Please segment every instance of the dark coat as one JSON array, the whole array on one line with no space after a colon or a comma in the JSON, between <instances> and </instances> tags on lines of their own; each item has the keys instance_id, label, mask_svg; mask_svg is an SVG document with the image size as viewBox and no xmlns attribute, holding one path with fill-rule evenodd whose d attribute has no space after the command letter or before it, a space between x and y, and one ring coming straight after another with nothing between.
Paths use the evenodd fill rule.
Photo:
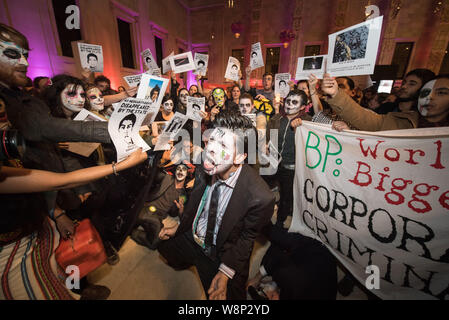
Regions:
<instances>
[{"instance_id":1,"label":"dark coat","mask_svg":"<svg viewBox=\"0 0 449 320\"><path fill-rule=\"evenodd\" d=\"M216 250L218 258L222 263L236 271L237 276L247 277L249 270L249 261L253 247L254 242L261 228L268 223L273 213L275 200L273 194L266 183L257 173L254 169L247 165L243 165L241 172L223 217L221 225L217 237ZM192 230L192 224L196 214L198 207L207 185L208 178L204 172L200 174L196 175L195 186L181 218L180 226L178 227L177 234Z\"/></svg>"}]
</instances>

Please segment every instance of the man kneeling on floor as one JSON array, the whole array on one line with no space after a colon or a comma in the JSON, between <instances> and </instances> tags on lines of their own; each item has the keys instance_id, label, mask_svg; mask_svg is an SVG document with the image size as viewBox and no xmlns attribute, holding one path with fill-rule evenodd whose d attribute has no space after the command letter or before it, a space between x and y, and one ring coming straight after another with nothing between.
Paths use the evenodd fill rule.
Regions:
<instances>
[{"instance_id":1,"label":"man kneeling on floor","mask_svg":"<svg viewBox=\"0 0 449 320\"><path fill-rule=\"evenodd\" d=\"M161 239L167 240L160 243L158 251L174 269L184 269L194 265L197 269L204 289L209 300L246 300L245 284L249 273L249 262L255 239L260 229L269 222L274 210L274 197L267 185L253 169L244 163L248 154L236 147L248 144L245 135L236 134L245 130L255 130L250 120L237 112L230 111L219 113L214 123L214 129L211 134L205 150L203 168L195 177L195 186L185 208L181 207L181 223L173 228L163 228L160 234Z\"/></svg>"}]
</instances>

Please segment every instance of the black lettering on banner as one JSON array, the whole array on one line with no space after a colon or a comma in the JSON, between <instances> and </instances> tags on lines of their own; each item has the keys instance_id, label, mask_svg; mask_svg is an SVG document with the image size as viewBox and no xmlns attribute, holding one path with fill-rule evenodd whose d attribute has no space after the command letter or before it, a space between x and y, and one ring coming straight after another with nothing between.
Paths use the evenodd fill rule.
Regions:
<instances>
[{"instance_id":1,"label":"black lettering on banner","mask_svg":"<svg viewBox=\"0 0 449 320\"><path fill-rule=\"evenodd\" d=\"M328 231L326 224L317 217L315 217L316 233L320 239L324 241L320 234L323 234L324 237L326 242L329 244L330 244L328 239L326 235L326 234ZM324 226L325 229L323 229L319 228L318 223L319 221L323 227Z\"/></svg>"},{"instance_id":2,"label":"black lettering on banner","mask_svg":"<svg viewBox=\"0 0 449 320\"><path fill-rule=\"evenodd\" d=\"M315 232L314 228L310 226L307 222L305 218L305 215L306 213L309 214L313 221L313 216L308 210L304 210L303 213L303 220L305 225L311 230Z\"/></svg>"},{"instance_id":3,"label":"black lettering on banner","mask_svg":"<svg viewBox=\"0 0 449 320\"><path fill-rule=\"evenodd\" d=\"M368 225L368 229L372 237L373 237L377 240L382 243L390 243L394 241L396 237L397 233L395 221L387 211L383 209L376 209L371 212L369 216ZM373 223L374 217L377 212L385 212L388 217L390 218L391 226L391 232L389 236L388 237L384 237L378 234L374 231Z\"/></svg>"},{"instance_id":4,"label":"black lettering on banner","mask_svg":"<svg viewBox=\"0 0 449 320\"><path fill-rule=\"evenodd\" d=\"M425 243L433 239L435 235L432 229L426 225L420 222L398 215L404 221L403 228L403 234L400 246L396 248L409 252L406 246L408 239L416 241L420 245L424 251L424 254L420 256L422 256L433 261L439 261L432 258L430 252ZM422 226L428 233L423 237L415 236L408 232L408 228L407 228L410 223L410 226L413 222L415 225L412 229L416 229L416 225Z\"/></svg>"},{"instance_id":5,"label":"black lettering on banner","mask_svg":"<svg viewBox=\"0 0 449 320\"><path fill-rule=\"evenodd\" d=\"M394 259L388 256L384 255L387 259L388 261L385 275L380 279L382 279L393 284L392 280L391 279L391 265L393 260L394 262Z\"/></svg>"},{"instance_id":6,"label":"black lettering on banner","mask_svg":"<svg viewBox=\"0 0 449 320\"><path fill-rule=\"evenodd\" d=\"M344 254L341 249L341 240L340 235L342 235L342 232L341 234L338 230L334 229L331 229L334 230L337 234L337 247L335 249L339 251L342 254Z\"/></svg>"},{"instance_id":7,"label":"black lettering on banner","mask_svg":"<svg viewBox=\"0 0 449 320\"><path fill-rule=\"evenodd\" d=\"M323 186L319 186L316 191L316 200L318 208L323 212L327 212L329 210L330 206L330 194L328 190ZM322 206L319 195L319 191L322 189L325 191L326 195L326 205L324 206Z\"/></svg>"},{"instance_id":8,"label":"black lettering on banner","mask_svg":"<svg viewBox=\"0 0 449 320\"><path fill-rule=\"evenodd\" d=\"M436 297L441 300L445 300L447 295L448 297L449 295L449 284L447 288L446 286L446 290L445 288L441 293L439 293Z\"/></svg>"},{"instance_id":9,"label":"black lettering on banner","mask_svg":"<svg viewBox=\"0 0 449 320\"><path fill-rule=\"evenodd\" d=\"M362 217L366 216L367 212L367 208L366 204L362 201L354 197L350 196L350 197L352 201L352 205L351 209L350 218L348 225L350 227L354 229L354 230L358 230L357 229L354 224L354 216ZM356 204L359 203L362 205L363 209L363 211L361 212L356 211Z\"/></svg>"},{"instance_id":10,"label":"black lettering on banner","mask_svg":"<svg viewBox=\"0 0 449 320\"><path fill-rule=\"evenodd\" d=\"M357 247L355 243L351 238L347 236L347 237L349 240L348 252L347 257L353 261L353 262L357 262L356 261L353 257L352 251L352 247L354 247L358 252L360 256L365 255L363 254L369 253L369 260L367 264L367 265L371 265L372 263L372 256L375 251L367 247L365 252L363 252Z\"/></svg>"},{"instance_id":11,"label":"black lettering on banner","mask_svg":"<svg viewBox=\"0 0 449 320\"><path fill-rule=\"evenodd\" d=\"M335 216L335 214L338 210L341 213L342 217L342 218L341 222L345 224L346 224L346 215L344 211L348 206L348 201L345 195L342 193L338 191L334 190L332 190L334 193L334 199L332 211L331 210L330 217L331 217L337 220ZM339 204L338 201L338 195L341 195L344 200L344 204Z\"/></svg>"},{"instance_id":12,"label":"black lettering on banner","mask_svg":"<svg viewBox=\"0 0 449 320\"><path fill-rule=\"evenodd\" d=\"M422 277L415 272L413 267L404 263L404 265L406 268L404 277L404 281L402 286L405 287L411 288L410 283L410 272L414 274L416 278L420 279L424 284L424 287L421 289L417 289L433 296L434 296L430 290L430 288L429 290L431 280L433 276L433 275L437 273L432 271L426 271L429 273L429 277L426 279Z\"/></svg>"},{"instance_id":13,"label":"black lettering on banner","mask_svg":"<svg viewBox=\"0 0 449 320\"><path fill-rule=\"evenodd\" d=\"M308 179L307 179L304 184L304 196L307 201L311 203L313 203L313 195L312 197L308 197L307 194L307 186L308 182L310 182L312 187L312 192L313 190L313 188L314 184L312 180Z\"/></svg>"}]
</instances>

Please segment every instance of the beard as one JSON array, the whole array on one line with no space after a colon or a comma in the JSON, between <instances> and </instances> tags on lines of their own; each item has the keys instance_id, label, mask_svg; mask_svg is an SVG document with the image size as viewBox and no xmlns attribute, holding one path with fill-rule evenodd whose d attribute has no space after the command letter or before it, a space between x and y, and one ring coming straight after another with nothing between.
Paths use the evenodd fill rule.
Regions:
<instances>
[{"instance_id":1,"label":"beard","mask_svg":"<svg viewBox=\"0 0 449 320\"><path fill-rule=\"evenodd\" d=\"M0 81L1 81L12 87L23 87L27 85L28 81L28 79L26 75L27 71L27 67L21 66L14 66L8 65L4 66L6 65L2 63L0 65Z\"/></svg>"}]
</instances>

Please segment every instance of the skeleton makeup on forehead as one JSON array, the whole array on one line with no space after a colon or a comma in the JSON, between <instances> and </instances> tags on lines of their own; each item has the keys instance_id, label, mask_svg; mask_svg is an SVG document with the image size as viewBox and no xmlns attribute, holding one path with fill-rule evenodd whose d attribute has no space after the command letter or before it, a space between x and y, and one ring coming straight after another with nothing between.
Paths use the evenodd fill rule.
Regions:
<instances>
[{"instance_id":1,"label":"skeleton makeup on forehead","mask_svg":"<svg viewBox=\"0 0 449 320\"><path fill-rule=\"evenodd\" d=\"M215 102L218 107L223 107L223 106L225 103L225 94L224 90L220 88L217 88L213 90L212 94Z\"/></svg>"},{"instance_id":2,"label":"skeleton makeup on forehead","mask_svg":"<svg viewBox=\"0 0 449 320\"><path fill-rule=\"evenodd\" d=\"M175 177L178 182L184 181L185 180L187 176L188 170L187 166L183 164L181 164L177 166L175 174Z\"/></svg>"},{"instance_id":3,"label":"skeleton makeup on forehead","mask_svg":"<svg viewBox=\"0 0 449 320\"><path fill-rule=\"evenodd\" d=\"M61 100L63 105L65 109L72 113L76 113L82 110L84 106L85 102L85 98L86 98L84 90L82 86L76 86L72 84L66 87L61 93Z\"/></svg>"},{"instance_id":4,"label":"skeleton makeup on forehead","mask_svg":"<svg viewBox=\"0 0 449 320\"><path fill-rule=\"evenodd\" d=\"M173 110L174 104L172 100L170 99L166 101L165 101L162 106L164 111L167 113L171 113Z\"/></svg>"},{"instance_id":5,"label":"skeleton makeup on forehead","mask_svg":"<svg viewBox=\"0 0 449 320\"><path fill-rule=\"evenodd\" d=\"M95 87L96 88L92 88L87 91L87 96L92 110L97 111L102 111L104 108L104 100L103 95L99 89Z\"/></svg>"},{"instance_id":6,"label":"skeleton makeup on forehead","mask_svg":"<svg viewBox=\"0 0 449 320\"><path fill-rule=\"evenodd\" d=\"M298 113L301 109L302 106L303 108L301 96L292 94L285 99L284 106L284 110L287 115L292 115Z\"/></svg>"},{"instance_id":7,"label":"skeleton makeup on forehead","mask_svg":"<svg viewBox=\"0 0 449 320\"><path fill-rule=\"evenodd\" d=\"M429 104L431 95L435 84L437 80L433 80L428 82L423 86L423 87L420 92L418 102L418 109L421 115L425 117L428 113L428 109L427 105Z\"/></svg>"},{"instance_id":8,"label":"skeleton makeup on forehead","mask_svg":"<svg viewBox=\"0 0 449 320\"><path fill-rule=\"evenodd\" d=\"M28 55L28 50L24 49L12 42L8 42L0 40L0 61L14 66L19 65L23 65L28 66L28 61L27 63Z\"/></svg>"},{"instance_id":9,"label":"skeleton makeup on forehead","mask_svg":"<svg viewBox=\"0 0 449 320\"><path fill-rule=\"evenodd\" d=\"M203 164L205 172L209 175L219 174L225 172L233 165L235 157L236 150L235 141L235 135L231 130L223 128L217 128L212 131L209 140L205 149L205 159Z\"/></svg>"},{"instance_id":10,"label":"skeleton makeup on forehead","mask_svg":"<svg viewBox=\"0 0 449 320\"><path fill-rule=\"evenodd\" d=\"M240 99L239 104L239 109L242 115L243 114L250 114L253 108L252 104L250 99L246 98L242 98L244 99Z\"/></svg>"},{"instance_id":11,"label":"skeleton makeup on forehead","mask_svg":"<svg viewBox=\"0 0 449 320\"><path fill-rule=\"evenodd\" d=\"M187 104L187 98L189 95L189 91L188 93L187 89L182 89L179 94L179 99L182 105L186 106Z\"/></svg>"}]
</instances>

